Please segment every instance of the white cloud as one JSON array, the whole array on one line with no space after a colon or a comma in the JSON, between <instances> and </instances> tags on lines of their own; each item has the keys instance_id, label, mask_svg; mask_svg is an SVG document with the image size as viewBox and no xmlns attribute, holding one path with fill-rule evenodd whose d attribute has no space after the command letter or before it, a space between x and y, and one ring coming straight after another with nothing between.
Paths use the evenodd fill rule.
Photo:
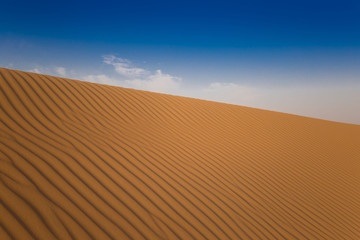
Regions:
<instances>
[{"instance_id":1,"label":"white cloud","mask_svg":"<svg viewBox=\"0 0 360 240\"><path fill-rule=\"evenodd\" d=\"M98 76L91 75L84 78L89 81L95 81L100 83L144 90L165 93L174 93L174 91L179 89L181 80L181 78L173 76L172 75L163 73L160 69L152 73L149 71L142 68L136 67L131 65L130 61L126 59L116 57L112 55L108 55L103 57L103 62L113 66L115 71L122 76L123 80L116 80L108 76L104 75L96 75Z\"/></svg>"},{"instance_id":2,"label":"white cloud","mask_svg":"<svg viewBox=\"0 0 360 240\"><path fill-rule=\"evenodd\" d=\"M33 69L27 71L39 74L43 73L37 68L33 68Z\"/></svg>"},{"instance_id":3,"label":"white cloud","mask_svg":"<svg viewBox=\"0 0 360 240\"><path fill-rule=\"evenodd\" d=\"M113 56L114 55L108 55L103 57L103 62L110 65L114 66L116 72L124 76L131 77L135 77L149 73L144 69L131 66L131 64L129 60Z\"/></svg>"},{"instance_id":4,"label":"white cloud","mask_svg":"<svg viewBox=\"0 0 360 240\"><path fill-rule=\"evenodd\" d=\"M64 77L67 75L67 72L65 68L63 67L55 67L55 72L61 76Z\"/></svg>"},{"instance_id":5,"label":"white cloud","mask_svg":"<svg viewBox=\"0 0 360 240\"><path fill-rule=\"evenodd\" d=\"M179 89L180 87L181 78L175 77L168 74L164 74L161 70L157 70L155 73L150 75L143 79L126 80L125 82L125 86L127 87L145 90L164 93L173 93L174 91Z\"/></svg>"},{"instance_id":6,"label":"white cloud","mask_svg":"<svg viewBox=\"0 0 360 240\"><path fill-rule=\"evenodd\" d=\"M81 78L82 80L90 82L103 84L115 86L123 86L123 81L118 80L110 77L104 74L100 74L98 75L88 75L84 77Z\"/></svg>"}]
</instances>

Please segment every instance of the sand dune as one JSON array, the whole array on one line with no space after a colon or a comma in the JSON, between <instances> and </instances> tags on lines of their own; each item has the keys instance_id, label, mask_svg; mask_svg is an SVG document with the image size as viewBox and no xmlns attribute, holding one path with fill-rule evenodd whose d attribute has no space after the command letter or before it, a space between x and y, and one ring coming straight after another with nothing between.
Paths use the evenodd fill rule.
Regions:
<instances>
[{"instance_id":1,"label":"sand dune","mask_svg":"<svg viewBox=\"0 0 360 240\"><path fill-rule=\"evenodd\" d=\"M0 239L360 239L360 126L333 122L250 108L168 95L96 84L0 68Z\"/></svg>"}]
</instances>

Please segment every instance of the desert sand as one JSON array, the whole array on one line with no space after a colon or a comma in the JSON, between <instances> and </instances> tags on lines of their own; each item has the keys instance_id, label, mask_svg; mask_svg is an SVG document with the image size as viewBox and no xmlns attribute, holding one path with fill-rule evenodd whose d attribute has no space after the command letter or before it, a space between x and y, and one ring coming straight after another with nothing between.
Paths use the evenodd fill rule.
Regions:
<instances>
[{"instance_id":1,"label":"desert sand","mask_svg":"<svg viewBox=\"0 0 360 240\"><path fill-rule=\"evenodd\" d=\"M346 124L227 104L110 86L0 68L0 239L250 239L360 239L360 125Z\"/></svg>"}]
</instances>

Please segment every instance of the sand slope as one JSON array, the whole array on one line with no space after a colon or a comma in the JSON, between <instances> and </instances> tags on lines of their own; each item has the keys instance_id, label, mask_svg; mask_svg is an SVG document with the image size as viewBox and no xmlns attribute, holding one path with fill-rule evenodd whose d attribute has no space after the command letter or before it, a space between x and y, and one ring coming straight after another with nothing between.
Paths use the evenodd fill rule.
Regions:
<instances>
[{"instance_id":1,"label":"sand slope","mask_svg":"<svg viewBox=\"0 0 360 240\"><path fill-rule=\"evenodd\" d=\"M360 239L360 126L327 121L219 103L89 83L0 68L0 239Z\"/></svg>"}]
</instances>

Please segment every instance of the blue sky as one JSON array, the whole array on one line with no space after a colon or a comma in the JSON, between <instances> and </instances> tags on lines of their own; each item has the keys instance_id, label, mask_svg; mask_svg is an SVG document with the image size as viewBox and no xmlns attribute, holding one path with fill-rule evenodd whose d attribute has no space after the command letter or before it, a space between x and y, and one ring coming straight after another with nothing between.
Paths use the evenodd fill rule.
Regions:
<instances>
[{"instance_id":1,"label":"blue sky","mask_svg":"<svg viewBox=\"0 0 360 240\"><path fill-rule=\"evenodd\" d=\"M6 1L1 2L0 27L0 66L5 67L115 85L231 103L333 120L360 124L360 1L259 1L90 1Z\"/></svg>"}]
</instances>

